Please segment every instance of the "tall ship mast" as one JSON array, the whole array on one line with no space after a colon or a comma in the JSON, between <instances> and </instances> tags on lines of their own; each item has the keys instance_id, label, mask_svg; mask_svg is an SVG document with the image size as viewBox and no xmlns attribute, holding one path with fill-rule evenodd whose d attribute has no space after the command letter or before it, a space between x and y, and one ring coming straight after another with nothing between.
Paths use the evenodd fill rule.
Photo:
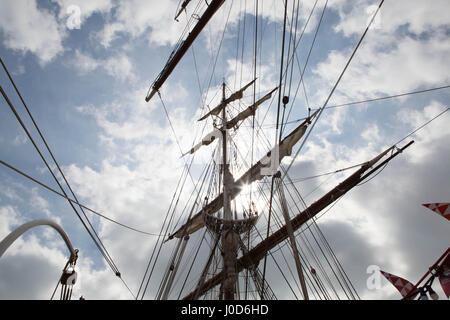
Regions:
<instances>
[{"instance_id":1,"label":"tall ship mast","mask_svg":"<svg viewBox=\"0 0 450 320\"><path fill-rule=\"evenodd\" d=\"M188 242L198 230L206 229L210 236L210 250L209 255L194 289L182 297L183 287L178 298L189 299L199 299L207 294L211 299L231 300L249 297L249 278L251 278L255 289L253 297L257 299L277 299L267 282L267 256L273 248L287 241L291 248L302 299L309 299L308 287L305 272L311 282L321 283L314 268L305 266L298 248L295 234L303 225L314 222L314 217L357 185L367 179L413 143L412 141L401 147L393 146L363 164L351 175L317 201L292 217L285 194L285 183L289 178L288 169L280 165L284 158L294 156L292 150L304 137L309 126L313 127L330 99L352 58L352 55L323 106L311 113L293 130L283 138L278 126L282 123L286 106L289 102L289 95L282 95L281 89L286 87L286 79L283 75L284 52L282 54L279 84L258 100L254 97L252 104L228 119L228 115L231 104L242 99L245 91L252 85L255 91L258 79L254 73L254 79L227 97L225 79L221 85L221 100L219 104L205 113L198 121L203 121L213 117L214 130L182 156L193 155L202 147L218 141L216 152L222 155L212 165L218 164L217 176L211 175L209 184L219 192L211 201L207 194L200 209L194 215L192 210L184 223L172 232L160 246L165 246L174 239L178 239L178 243L159 286L157 299L171 299L170 293ZM261 160L251 164L250 168L236 179L232 172L229 159L232 139L228 131L233 130L237 136L239 127L246 119L254 119L260 105L272 98L278 89L278 96L277 132L274 146ZM209 3L207 8L185 40L181 40L172 53L163 69L151 86L145 100L150 101L160 89L206 24L225 1L221 0L214 0ZM265 236L260 234L262 240L252 246L251 237L262 213L258 211L251 197L247 208L243 208L240 219L236 205L236 199L245 187L254 186L263 179L270 184L267 205L263 210L267 211L267 231ZM279 221L279 229L270 233L271 218L275 209L275 202L279 203L283 219ZM282 52L285 48L285 39L287 3L285 3L285 27L282 40ZM347 285L349 297L356 298L357 294ZM370 23L354 51L355 53L369 28ZM215 272L211 276L213 259L216 259ZM279 114L281 102L283 106L283 115ZM189 2L185 1L182 5L182 11ZM294 53L289 63L293 64ZM257 267L262 260L262 268ZM147 285L150 280L150 275L147 279Z\"/></svg>"}]
</instances>

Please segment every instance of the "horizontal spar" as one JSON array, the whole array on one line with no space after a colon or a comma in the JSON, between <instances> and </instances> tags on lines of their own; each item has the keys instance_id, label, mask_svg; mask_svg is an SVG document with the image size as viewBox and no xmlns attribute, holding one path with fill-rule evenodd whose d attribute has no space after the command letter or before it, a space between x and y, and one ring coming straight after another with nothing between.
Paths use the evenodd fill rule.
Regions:
<instances>
[{"instance_id":1,"label":"horizontal spar","mask_svg":"<svg viewBox=\"0 0 450 320\"><path fill-rule=\"evenodd\" d=\"M145 99L147 103L149 102L156 92L158 92L160 88L167 79L197 37L215 13L221 6L226 0L212 0L208 7L193 29L186 38L170 56L164 68L159 75L150 88Z\"/></svg>"}]
</instances>

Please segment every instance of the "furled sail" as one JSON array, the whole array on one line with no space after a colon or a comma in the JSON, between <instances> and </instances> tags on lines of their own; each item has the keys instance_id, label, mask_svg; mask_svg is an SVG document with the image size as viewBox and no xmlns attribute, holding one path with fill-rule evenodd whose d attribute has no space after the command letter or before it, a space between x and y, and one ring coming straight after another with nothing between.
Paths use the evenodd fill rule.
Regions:
<instances>
[{"instance_id":1,"label":"furled sail","mask_svg":"<svg viewBox=\"0 0 450 320\"><path fill-rule=\"evenodd\" d=\"M278 163L280 163L285 156L289 156L292 152L292 148L301 138L304 134L312 118L317 115L317 111L309 118L308 118L303 122L285 138L283 139L278 149L277 146L253 166L237 180L233 182L229 189L229 197L232 201L241 191L243 186L262 179L266 174L264 169L265 169L272 164L272 151L277 150L278 152ZM204 226L204 214L213 214L220 210L223 206L223 194L221 193L213 200L205 206L195 215L168 238L171 239L175 237L179 238L192 233L198 230ZM275 170L269 170L272 171L276 171L277 167Z\"/></svg>"},{"instance_id":2,"label":"furled sail","mask_svg":"<svg viewBox=\"0 0 450 320\"><path fill-rule=\"evenodd\" d=\"M217 106L198 120L199 121L201 121L207 118L208 116L213 115L217 116L222 110L224 106L225 106L231 102L242 98L243 96L243 92L257 80L255 79L249 83L239 90L234 93L229 97L223 101Z\"/></svg>"},{"instance_id":3,"label":"furled sail","mask_svg":"<svg viewBox=\"0 0 450 320\"><path fill-rule=\"evenodd\" d=\"M259 105L271 98L273 92L277 91L277 87L270 92L243 111L231 120L227 122L226 127L228 130L236 126L238 122L244 120L255 113ZM216 129L203 138L200 142L193 147L187 152L182 155L183 156L195 153L202 146L206 146L212 143L214 140L222 135L221 131L223 128L219 129Z\"/></svg>"},{"instance_id":4,"label":"furled sail","mask_svg":"<svg viewBox=\"0 0 450 320\"><path fill-rule=\"evenodd\" d=\"M255 114L256 111L259 106L260 105L264 102L271 98L273 93L279 88L277 87L268 93L263 97L250 106L245 110L240 113L235 117L229 121L228 121L226 126L228 130L236 126L238 122L244 120L250 116Z\"/></svg>"},{"instance_id":5,"label":"furled sail","mask_svg":"<svg viewBox=\"0 0 450 320\"><path fill-rule=\"evenodd\" d=\"M182 157L188 154L192 154L196 152L202 145L206 146L212 143L216 138L221 136L221 132L219 129L215 129L215 130L206 136L197 144L193 147L187 152L182 155Z\"/></svg>"}]
</instances>

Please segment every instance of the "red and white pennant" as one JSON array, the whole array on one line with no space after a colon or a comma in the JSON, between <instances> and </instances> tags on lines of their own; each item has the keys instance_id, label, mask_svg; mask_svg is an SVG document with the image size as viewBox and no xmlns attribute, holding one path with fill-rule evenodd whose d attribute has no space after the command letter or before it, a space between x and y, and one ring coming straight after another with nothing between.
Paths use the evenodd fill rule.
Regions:
<instances>
[{"instance_id":1,"label":"red and white pennant","mask_svg":"<svg viewBox=\"0 0 450 320\"><path fill-rule=\"evenodd\" d=\"M401 294L404 298L405 297L409 294L410 294L414 287L414 285L408 281L402 278L380 270L384 277L394 285Z\"/></svg>"},{"instance_id":2,"label":"red and white pennant","mask_svg":"<svg viewBox=\"0 0 450 320\"><path fill-rule=\"evenodd\" d=\"M435 212L449 220L450 220L450 203L430 203L428 204L421 204L424 206Z\"/></svg>"}]
</instances>

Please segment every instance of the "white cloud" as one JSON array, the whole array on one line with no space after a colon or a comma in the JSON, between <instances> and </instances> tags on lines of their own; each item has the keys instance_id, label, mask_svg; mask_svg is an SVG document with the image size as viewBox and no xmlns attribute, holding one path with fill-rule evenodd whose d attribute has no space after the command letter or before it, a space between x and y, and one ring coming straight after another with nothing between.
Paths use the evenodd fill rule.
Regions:
<instances>
[{"instance_id":1,"label":"white cloud","mask_svg":"<svg viewBox=\"0 0 450 320\"><path fill-rule=\"evenodd\" d=\"M83 53L79 50L75 50L75 55L74 59L72 63L76 67L78 72L82 73L86 73L94 71L96 69L101 66L101 63L95 59L88 55Z\"/></svg>"},{"instance_id":2,"label":"white cloud","mask_svg":"<svg viewBox=\"0 0 450 320\"><path fill-rule=\"evenodd\" d=\"M34 54L39 58L39 62L43 65L49 62L64 51L62 42L66 35L66 30L56 19L50 12L44 9L38 8L35 0L21 0L17 1L6 1L2 2L2 9L0 12L0 29L3 33L4 37L3 43L7 48L25 53L30 52Z\"/></svg>"},{"instance_id":3,"label":"white cloud","mask_svg":"<svg viewBox=\"0 0 450 320\"><path fill-rule=\"evenodd\" d=\"M11 206L3 206L1 207L0 208L0 238L2 239L8 235L13 229L13 227L17 227L19 223L21 223L22 220L19 213Z\"/></svg>"},{"instance_id":4,"label":"white cloud","mask_svg":"<svg viewBox=\"0 0 450 320\"><path fill-rule=\"evenodd\" d=\"M28 142L28 138L27 138L26 134L21 132L16 136L12 142L13 145L15 146L19 146L27 143Z\"/></svg>"},{"instance_id":5,"label":"white cloud","mask_svg":"<svg viewBox=\"0 0 450 320\"><path fill-rule=\"evenodd\" d=\"M380 140L380 134L378 126L376 124L372 124L367 127L367 129L362 132L361 137L366 140L370 142L371 141L378 143Z\"/></svg>"},{"instance_id":6,"label":"white cloud","mask_svg":"<svg viewBox=\"0 0 450 320\"><path fill-rule=\"evenodd\" d=\"M379 12L377 24L377 29L373 32L383 32L390 33L395 32L399 26L406 26L408 30L414 33L419 34L423 32L433 32L450 22L448 15L445 14L448 9L448 2L445 0L435 0L431 6L427 1L396 0L384 3ZM356 34L361 34L364 29L367 25L374 13L373 8L378 7L380 1L371 0L369 1L358 1L341 0L337 1L330 1L330 6L337 10L340 17L340 21L335 27L336 32L343 32L345 36L350 36ZM408 13L405 14L406 7Z\"/></svg>"},{"instance_id":7,"label":"white cloud","mask_svg":"<svg viewBox=\"0 0 450 320\"><path fill-rule=\"evenodd\" d=\"M414 139L417 143L414 147L415 156L412 161L421 163L429 160L439 154L439 150L443 144L445 145L450 136L450 129L447 123L449 116L450 116L448 111L428 125L424 127L410 138ZM409 126L411 131L423 126L427 121L431 120L449 107L435 101L433 101L420 111L415 111L404 108L397 113L397 118L400 122Z\"/></svg>"},{"instance_id":8,"label":"white cloud","mask_svg":"<svg viewBox=\"0 0 450 320\"><path fill-rule=\"evenodd\" d=\"M185 24L177 23L169 17L174 17L177 4L177 1L158 1L133 0L129 1L120 1L115 9L114 19L109 23L105 24L104 29L97 34L100 41L107 48L113 40L121 33L130 35L133 39L143 35L148 39L149 43L154 43L158 45L173 44L177 41Z\"/></svg>"},{"instance_id":9,"label":"white cloud","mask_svg":"<svg viewBox=\"0 0 450 320\"><path fill-rule=\"evenodd\" d=\"M142 97L143 89L137 89L124 94L117 101L97 107L91 106L78 107L80 112L95 119L107 144L103 145L105 156L98 168L85 166L81 167L74 164L64 168L66 175L73 185L80 199L94 209L118 221L148 232L158 233L184 162L180 158L180 152L167 122L161 125L159 104L147 104ZM156 238L150 238L119 228L111 223L100 220L99 234L134 292L138 288L139 277L143 275L148 252ZM88 256L85 261L86 265L80 264L80 277L83 281L77 290L86 297L104 297L108 299L130 299L131 296L110 270L89 264ZM170 109L171 120L181 140L193 135L190 125L181 108L173 109L169 106L180 104L183 98L176 95L173 101L166 101ZM98 281L107 282L109 293L98 289ZM130 251L129 243L141 243ZM187 192L191 188L188 180ZM142 270L135 268L142 265ZM184 194L183 199L188 195Z\"/></svg>"},{"instance_id":10,"label":"white cloud","mask_svg":"<svg viewBox=\"0 0 450 320\"><path fill-rule=\"evenodd\" d=\"M113 40L117 37L116 34L124 31L124 26L120 23L115 22L113 23L109 23L104 25L102 30L96 33L96 37L102 45L103 47L108 48Z\"/></svg>"},{"instance_id":11,"label":"white cloud","mask_svg":"<svg viewBox=\"0 0 450 320\"><path fill-rule=\"evenodd\" d=\"M37 188L33 188L32 187L31 192L30 204L41 212L45 214L46 218L51 220L60 225L62 224L62 222L61 218L56 215L52 214L51 207L49 203L46 199L39 195L38 189Z\"/></svg>"},{"instance_id":12,"label":"white cloud","mask_svg":"<svg viewBox=\"0 0 450 320\"><path fill-rule=\"evenodd\" d=\"M104 70L107 74L118 80L123 82L128 81L134 82L137 78L134 72L133 64L130 60L125 54L121 54L103 59L96 59L89 55L81 52L80 50L76 49L75 52L74 57L70 63L81 74L86 74L94 71L100 68Z\"/></svg>"},{"instance_id":13,"label":"white cloud","mask_svg":"<svg viewBox=\"0 0 450 320\"><path fill-rule=\"evenodd\" d=\"M133 70L133 64L127 56L123 55L118 56L106 59L104 66L105 69L108 74L121 81L129 80L134 81L136 77Z\"/></svg>"}]
</instances>

